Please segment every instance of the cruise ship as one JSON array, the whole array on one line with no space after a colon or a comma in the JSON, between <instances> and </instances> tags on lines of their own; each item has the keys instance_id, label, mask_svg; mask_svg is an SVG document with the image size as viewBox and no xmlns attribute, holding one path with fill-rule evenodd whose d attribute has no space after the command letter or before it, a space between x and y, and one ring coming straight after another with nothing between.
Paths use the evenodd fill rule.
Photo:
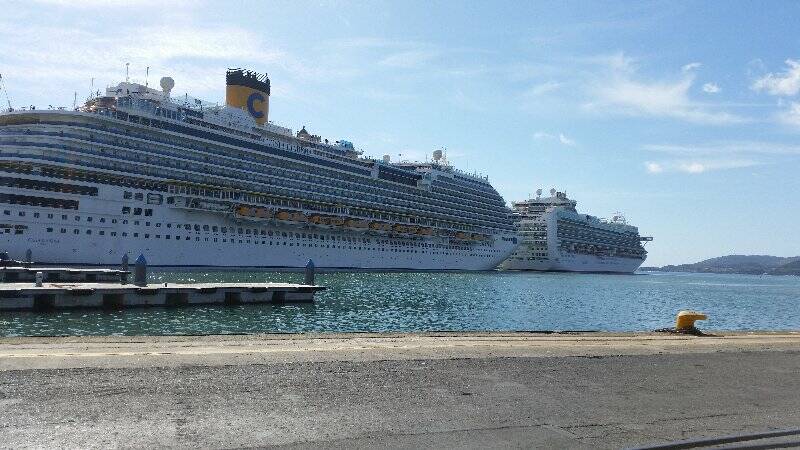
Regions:
<instances>
[{"instance_id":1,"label":"cruise ship","mask_svg":"<svg viewBox=\"0 0 800 450\"><path fill-rule=\"evenodd\" d=\"M9 108L0 114L0 250L21 261L29 251L37 262L82 265L117 265L125 255L143 255L152 266L303 267L311 259L318 268L426 270L489 270L501 263L517 247L517 235L509 208L486 178L454 169L437 150L426 163L394 162L388 157L368 159L347 140L327 141L303 128L297 132L269 121L270 81L266 74L233 68L226 72L225 105L214 105L186 96L173 97L174 79L162 77L159 90L126 79L73 108Z\"/></svg>"},{"instance_id":2,"label":"cruise ship","mask_svg":"<svg viewBox=\"0 0 800 450\"><path fill-rule=\"evenodd\" d=\"M617 213L609 220L579 213L576 209L577 202L568 198L566 193L551 189L549 197L541 197L542 190L538 189L536 198L513 203L514 219L521 235L520 247L500 266L505 269L520 270L614 273L632 273L645 261L647 253L643 245L653 238L640 236L637 227L628 224L621 214Z\"/></svg>"}]
</instances>

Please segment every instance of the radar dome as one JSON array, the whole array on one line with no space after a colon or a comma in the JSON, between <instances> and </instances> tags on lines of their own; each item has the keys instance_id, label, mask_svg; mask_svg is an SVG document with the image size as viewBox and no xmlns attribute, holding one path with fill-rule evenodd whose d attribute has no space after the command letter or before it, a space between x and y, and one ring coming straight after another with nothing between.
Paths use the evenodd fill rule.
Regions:
<instances>
[{"instance_id":1,"label":"radar dome","mask_svg":"<svg viewBox=\"0 0 800 450\"><path fill-rule=\"evenodd\" d=\"M174 80L170 77L162 77L160 81L160 85L165 94L168 95L173 88L175 84Z\"/></svg>"},{"instance_id":2,"label":"radar dome","mask_svg":"<svg viewBox=\"0 0 800 450\"><path fill-rule=\"evenodd\" d=\"M433 159L438 162L442 157L442 150L437 150L433 151Z\"/></svg>"},{"instance_id":3,"label":"radar dome","mask_svg":"<svg viewBox=\"0 0 800 450\"><path fill-rule=\"evenodd\" d=\"M555 188L551 188L550 192L551 196L552 196L556 194L556 190Z\"/></svg>"}]
</instances>

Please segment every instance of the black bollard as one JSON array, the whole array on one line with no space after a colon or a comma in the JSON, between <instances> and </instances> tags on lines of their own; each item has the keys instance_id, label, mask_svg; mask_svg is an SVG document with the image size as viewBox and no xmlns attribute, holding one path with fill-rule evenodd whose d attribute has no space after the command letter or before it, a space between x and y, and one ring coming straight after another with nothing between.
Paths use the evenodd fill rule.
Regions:
<instances>
[{"instance_id":1,"label":"black bollard","mask_svg":"<svg viewBox=\"0 0 800 450\"><path fill-rule=\"evenodd\" d=\"M305 274L304 285L314 285L315 267L313 261L309 259L305 267Z\"/></svg>"},{"instance_id":2,"label":"black bollard","mask_svg":"<svg viewBox=\"0 0 800 450\"><path fill-rule=\"evenodd\" d=\"M135 262L134 277L134 284L141 286L147 286L147 275L146 260L143 254L140 254Z\"/></svg>"},{"instance_id":3,"label":"black bollard","mask_svg":"<svg viewBox=\"0 0 800 450\"><path fill-rule=\"evenodd\" d=\"M125 253L122 258L121 268L120 279L121 284L126 284L127 282L129 267L129 258L127 253Z\"/></svg>"}]
</instances>

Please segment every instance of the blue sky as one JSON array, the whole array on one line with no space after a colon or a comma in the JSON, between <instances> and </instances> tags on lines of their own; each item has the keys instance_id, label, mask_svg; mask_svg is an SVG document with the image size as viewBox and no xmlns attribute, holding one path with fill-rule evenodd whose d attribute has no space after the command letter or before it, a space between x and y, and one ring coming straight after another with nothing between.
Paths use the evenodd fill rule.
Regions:
<instances>
[{"instance_id":1,"label":"blue sky","mask_svg":"<svg viewBox=\"0 0 800 450\"><path fill-rule=\"evenodd\" d=\"M177 81L173 92L221 102L224 97L224 72L227 67L245 67L269 73L273 85L269 119L297 130L302 125L327 138L351 140L368 155L420 160L435 149L445 147L450 161L463 170L485 173L507 201L523 199L538 188L566 190L585 212L605 217L619 209L645 234L654 235L647 264L682 263L730 253L800 255L800 217L800 33L795 25L800 11L799 2L403 2L260 2L29 0L4 2L0 25L0 69L14 105L72 105L74 91L86 98L93 77L98 88L123 80L125 63L130 61L132 78L142 80L149 65L151 84L167 74Z\"/></svg>"}]
</instances>

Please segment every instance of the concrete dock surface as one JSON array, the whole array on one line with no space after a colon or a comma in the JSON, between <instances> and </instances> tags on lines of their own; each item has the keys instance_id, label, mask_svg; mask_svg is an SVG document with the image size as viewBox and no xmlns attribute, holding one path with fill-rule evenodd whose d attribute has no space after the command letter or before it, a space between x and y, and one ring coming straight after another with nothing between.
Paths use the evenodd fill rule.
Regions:
<instances>
[{"instance_id":1,"label":"concrete dock surface","mask_svg":"<svg viewBox=\"0 0 800 450\"><path fill-rule=\"evenodd\" d=\"M712 337L643 333L490 333L336 334L131 337L0 338L0 447L211 447L222 448L274 446L296 448L617 448L693 438L800 427L800 332L778 333L719 333Z\"/></svg>"}]
</instances>

